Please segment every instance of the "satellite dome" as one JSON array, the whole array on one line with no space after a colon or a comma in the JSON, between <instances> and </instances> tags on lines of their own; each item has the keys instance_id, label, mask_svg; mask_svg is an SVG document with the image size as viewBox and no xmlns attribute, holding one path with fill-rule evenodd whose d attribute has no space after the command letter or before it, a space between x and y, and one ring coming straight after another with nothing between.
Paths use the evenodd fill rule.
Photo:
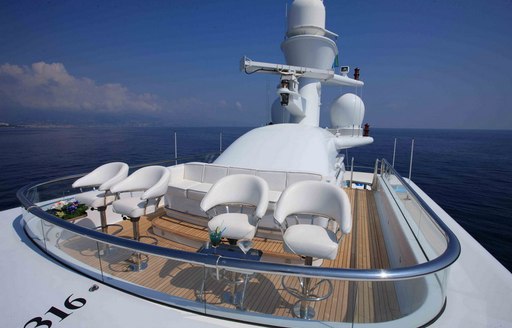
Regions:
<instances>
[{"instance_id":1,"label":"satellite dome","mask_svg":"<svg viewBox=\"0 0 512 328\"><path fill-rule=\"evenodd\" d=\"M363 102L361 98L356 95L352 93L347 93L337 98L331 105L330 113L331 119L331 127L336 128L361 127L363 120L365 111L365 107Z\"/></svg>"},{"instance_id":2,"label":"satellite dome","mask_svg":"<svg viewBox=\"0 0 512 328\"><path fill-rule=\"evenodd\" d=\"M291 5L288 15L288 29L287 33L288 37L304 34L321 35L325 35L325 20L326 14L324 5L321 0L295 0Z\"/></svg>"}]
</instances>

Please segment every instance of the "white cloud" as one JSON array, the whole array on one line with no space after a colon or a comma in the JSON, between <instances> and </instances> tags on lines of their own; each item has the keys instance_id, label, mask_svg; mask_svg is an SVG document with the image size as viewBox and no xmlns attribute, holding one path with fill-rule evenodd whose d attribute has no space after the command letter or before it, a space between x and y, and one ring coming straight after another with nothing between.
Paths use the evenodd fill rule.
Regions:
<instances>
[{"instance_id":1,"label":"white cloud","mask_svg":"<svg viewBox=\"0 0 512 328\"><path fill-rule=\"evenodd\" d=\"M7 104L25 108L42 109L105 111L111 112L136 111L154 112L161 110L161 103L156 96L148 93L138 94L131 92L121 84L113 83L99 85L93 80L86 78L78 78L69 74L62 63L51 63L39 62L28 66L23 66L4 64L0 66L0 109Z\"/></svg>"},{"instance_id":2,"label":"white cloud","mask_svg":"<svg viewBox=\"0 0 512 328\"><path fill-rule=\"evenodd\" d=\"M239 110L243 110L243 108L242 104L238 101L235 102L235 107Z\"/></svg>"}]
</instances>

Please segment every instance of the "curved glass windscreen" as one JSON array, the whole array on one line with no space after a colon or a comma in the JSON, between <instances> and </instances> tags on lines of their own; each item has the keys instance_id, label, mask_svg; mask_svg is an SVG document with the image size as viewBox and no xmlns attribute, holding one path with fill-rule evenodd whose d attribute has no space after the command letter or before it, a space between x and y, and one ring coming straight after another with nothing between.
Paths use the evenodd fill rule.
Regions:
<instances>
[{"instance_id":1,"label":"curved glass windscreen","mask_svg":"<svg viewBox=\"0 0 512 328\"><path fill-rule=\"evenodd\" d=\"M376 218L387 215L387 224L377 221L364 221L354 212L355 231L343 241L340 259L317 266L303 266L301 258L291 264L268 260L271 251L256 244L245 253L228 245L216 248L200 238L194 243L180 242L179 238L163 238L164 234L140 242L130 239L130 222L119 219L118 223L126 229L109 235L97 228L97 213L89 210L81 216L64 218L54 210L63 204L72 204L76 194L82 191L70 187L77 176L26 186L17 193L24 208L23 221L26 234L47 254L87 276L129 292L126 297L139 296L198 313L259 324L293 327L317 325L322 322L332 326L421 326L432 320L443 310L449 266L457 259L461 248L455 236L387 162L383 161L371 192L377 193L380 203L371 208ZM370 229L372 225L380 225L379 239L369 239L362 247L355 242L356 235ZM369 194L356 192L350 193L351 201L368 205L371 200ZM387 264L372 264L373 254L383 248L387 250ZM397 239L412 241L405 247ZM399 235L392 235L395 230L401 231ZM182 231L193 227L183 226ZM395 256L404 257L399 262ZM140 229L146 229L143 222Z\"/></svg>"}]
</instances>

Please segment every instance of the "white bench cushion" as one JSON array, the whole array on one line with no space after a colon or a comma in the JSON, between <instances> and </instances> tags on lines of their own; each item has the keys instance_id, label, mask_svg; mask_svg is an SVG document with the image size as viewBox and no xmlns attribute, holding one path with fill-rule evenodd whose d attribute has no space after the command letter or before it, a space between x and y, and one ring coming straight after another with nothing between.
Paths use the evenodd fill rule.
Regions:
<instances>
[{"instance_id":1,"label":"white bench cushion","mask_svg":"<svg viewBox=\"0 0 512 328\"><path fill-rule=\"evenodd\" d=\"M228 172L228 168L226 167L206 164L204 170L203 178L202 182L212 184L216 183L218 180L226 176Z\"/></svg>"},{"instance_id":2,"label":"white bench cushion","mask_svg":"<svg viewBox=\"0 0 512 328\"><path fill-rule=\"evenodd\" d=\"M183 180L179 181L173 182L168 185L167 193L170 194L177 196L187 197L187 191L188 189L197 185L201 184L201 183L197 181L187 180Z\"/></svg>"},{"instance_id":3,"label":"white bench cushion","mask_svg":"<svg viewBox=\"0 0 512 328\"><path fill-rule=\"evenodd\" d=\"M258 171L257 170L256 175L264 179L268 184L271 191L283 191L286 187L286 174L285 172L273 171Z\"/></svg>"},{"instance_id":4,"label":"white bench cushion","mask_svg":"<svg viewBox=\"0 0 512 328\"><path fill-rule=\"evenodd\" d=\"M287 186L289 186L297 182L309 180L320 181L322 180L322 176L318 174L308 173L288 172L287 175Z\"/></svg>"},{"instance_id":5,"label":"white bench cushion","mask_svg":"<svg viewBox=\"0 0 512 328\"><path fill-rule=\"evenodd\" d=\"M187 198L194 200L201 201L205 195L210 189L212 186L212 184L206 183L200 183L202 184L197 184L188 189L187 194Z\"/></svg>"},{"instance_id":6,"label":"white bench cushion","mask_svg":"<svg viewBox=\"0 0 512 328\"><path fill-rule=\"evenodd\" d=\"M204 169L204 164L200 163L188 163L184 165L184 174L183 179L187 180L191 180L195 181L199 183L202 182Z\"/></svg>"},{"instance_id":7,"label":"white bench cushion","mask_svg":"<svg viewBox=\"0 0 512 328\"><path fill-rule=\"evenodd\" d=\"M240 174L244 174L253 175L255 174L255 170L242 168L230 167L229 166L228 173L229 175Z\"/></svg>"}]
</instances>

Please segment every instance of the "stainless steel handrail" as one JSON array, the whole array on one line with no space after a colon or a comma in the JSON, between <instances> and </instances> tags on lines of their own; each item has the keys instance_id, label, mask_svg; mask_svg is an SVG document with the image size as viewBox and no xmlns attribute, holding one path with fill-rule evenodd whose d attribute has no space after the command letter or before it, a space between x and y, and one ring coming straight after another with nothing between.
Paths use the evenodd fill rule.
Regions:
<instances>
[{"instance_id":1,"label":"stainless steel handrail","mask_svg":"<svg viewBox=\"0 0 512 328\"><path fill-rule=\"evenodd\" d=\"M34 204L27 198L26 194L30 189L50 183L81 176L76 175L44 182L38 182L27 185L18 190L17 197L26 210L39 218L79 235L90 238L96 241L148 254L215 267L219 266L224 268L237 270L239 269L256 272L284 275L327 278L357 281L389 281L411 279L428 275L443 270L456 261L460 253L460 243L454 234L437 215L419 196L401 176L400 177L384 158L382 163L386 163L399 180L431 216L444 232L447 243L447 248L440 256L427 262L407 267L384 269L355 269L311 267L244 260L224 257L220 258L216 255L208 255L183 251L142 243L127 239L101 233L101 232L82 227L53 216Z\"/></svg>"}]
</instances>

